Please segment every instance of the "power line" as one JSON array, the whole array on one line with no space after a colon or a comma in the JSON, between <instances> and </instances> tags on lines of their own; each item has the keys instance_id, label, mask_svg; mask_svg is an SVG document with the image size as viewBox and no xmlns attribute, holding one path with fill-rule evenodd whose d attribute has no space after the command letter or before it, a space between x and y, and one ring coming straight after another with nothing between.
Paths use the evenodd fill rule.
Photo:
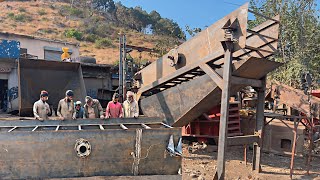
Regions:
<instances>
[{"instance_id":1,"label":"power line","mask_svg":"<svg viewBox=\"0 0 320 180\"><path fill-rule=\"evenodd\" d=\"M223 1L223 3L233 5L239 7L243 5L238 4L225 1Z\"/></svg>"}]
</instances>

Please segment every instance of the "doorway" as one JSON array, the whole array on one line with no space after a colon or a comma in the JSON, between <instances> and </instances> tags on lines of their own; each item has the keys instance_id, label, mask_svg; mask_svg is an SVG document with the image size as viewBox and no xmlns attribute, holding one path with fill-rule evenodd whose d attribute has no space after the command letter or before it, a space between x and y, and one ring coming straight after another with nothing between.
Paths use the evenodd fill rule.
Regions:
<instances>
[{"instance_id":1,"label":"doorway","mask_svg":"<svg viewBox=\"0 0 320 180\"><path fill-rule=\"evenodd\" d=\"M5 112L7 111L8 99L8 80L1 80L0 78L0 113Z\"/></svg>"}]
</instances>

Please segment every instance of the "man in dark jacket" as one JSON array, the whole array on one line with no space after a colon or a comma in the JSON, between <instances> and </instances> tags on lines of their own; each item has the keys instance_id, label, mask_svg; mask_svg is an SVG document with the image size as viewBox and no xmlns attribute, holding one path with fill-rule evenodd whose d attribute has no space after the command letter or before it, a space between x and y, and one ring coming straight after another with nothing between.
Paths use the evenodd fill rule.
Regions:
<instances>
[{"instance_id":1,"label":"man in dark jacket","mask_svg":"<svg viewBox=\"0 0 320 180\"><path fill-rule=\"evenodd\" d=\"M94 99L87 95L85 99L86 103L84 106L84 118L94 119L97 118L104 119L103 110L103 109L100 103L97 99Z\"/></svg>"},{"instance_id":2,"label":"man in dark jacket","mask_svg":"<svg viewBox=\"0 0 320 180\"><path fill-rule=\"evenodd\" d=\"M76 117L77 119L81 119L84 118L84 108L80 105L82 105L81 101L77 101L75 104Z\"/></svg>"}]
</instances>

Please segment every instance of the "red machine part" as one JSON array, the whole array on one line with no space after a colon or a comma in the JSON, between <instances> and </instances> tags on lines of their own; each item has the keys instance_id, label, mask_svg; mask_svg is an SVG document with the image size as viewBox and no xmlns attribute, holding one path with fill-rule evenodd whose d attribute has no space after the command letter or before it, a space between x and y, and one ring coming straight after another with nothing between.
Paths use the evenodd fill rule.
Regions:
<instances>
[{"instance_id":1,"label":"red machine part","mask_svg":"<svg viewBox=\"0 0 320 180\"><path fill-rule=\"evenodd\" d=\"M211 110L207 113L205 113L187 125L182 128L182 135L186 137L195 137L200 142L207 142L209 138L210 139L216 139L219 135L219 129L220 115L221 117L220 110L220 106L216 106ZM240 127L240 116L239 112L240 106L239 102L230 102L229 112L228 131L228 136L233 136L242 135Z\"/></svg>"}]
</instances>

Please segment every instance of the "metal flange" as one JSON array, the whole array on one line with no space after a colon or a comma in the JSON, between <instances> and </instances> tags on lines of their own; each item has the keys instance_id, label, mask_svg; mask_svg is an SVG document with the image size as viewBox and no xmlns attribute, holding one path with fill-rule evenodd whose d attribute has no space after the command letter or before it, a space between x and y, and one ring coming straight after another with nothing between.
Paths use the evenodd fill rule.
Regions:
<instances>
[{"instance_id":1,"label":"metal flange","mask_svg":"<svg viewBox=\"0 0 320 180\"><path fill-rule=\"evenodd\" d=\"M179 56L177 49L171 49L167 55L166 59L170 66L173 67L177 65L178 64L178 60Z\"/></svg>"},{"instance_id":2,"label":"metal flange","mask_svg":"<svg viewBox=\"0 0 320 180\"><path fill-rule=\"evenodd\" d=\"M76 139L76 143L74 149L78 157L83 158L84 158L90 155L91 151L91 146L89 142L89 141L86 140L82 138L81 138L77 140Z\"/></svg>"}]
</instances>

